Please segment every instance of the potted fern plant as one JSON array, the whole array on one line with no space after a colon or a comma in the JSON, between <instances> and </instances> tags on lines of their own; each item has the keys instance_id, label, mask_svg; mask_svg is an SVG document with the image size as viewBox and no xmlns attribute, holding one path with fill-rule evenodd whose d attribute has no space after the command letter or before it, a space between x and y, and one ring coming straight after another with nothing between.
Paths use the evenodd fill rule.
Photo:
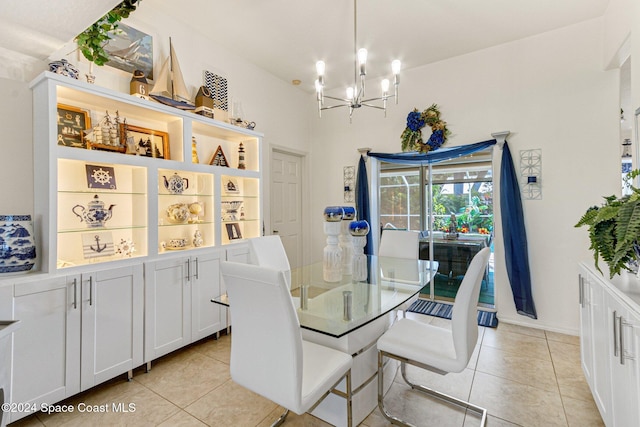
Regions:
<instances>
[{"instance_id":1,"label":"potted fern plant","mask_svg":"<svg viewBox=\"0 0 640 427\"><path fill-rule=\"evenodd\" d=\"M619 198L614 195L606 197L603 205L590 207L574 227L588 226L590 243L590 248L593 252L596 268L602 273L598 265L600 256L607 263L611 278L623 270L637 272L637 263L640 258L640 190L631 184L636 177L640 176L640 170L635 170L626 174L625 181L632 193Z\"/></svg>"},{"instance_id":2,"label":"potted fern plant","mask_svg":"<svg viewBox=\"0 0 640 427\"><path fill-rule=\"evenodd\" d=\"M109 33L117 29L119 22L123 19L129 17L130 13L136 10L136 4L142 0L124 0L116 6L110 11L76 37L76 42L80 50L85 58L90 61L90 70L87 78L91 83L94 78L92 70L94 63L100 67L109 61L109 56L104 47L109 41L110 37Z\"/></svg>"}]
</instances>

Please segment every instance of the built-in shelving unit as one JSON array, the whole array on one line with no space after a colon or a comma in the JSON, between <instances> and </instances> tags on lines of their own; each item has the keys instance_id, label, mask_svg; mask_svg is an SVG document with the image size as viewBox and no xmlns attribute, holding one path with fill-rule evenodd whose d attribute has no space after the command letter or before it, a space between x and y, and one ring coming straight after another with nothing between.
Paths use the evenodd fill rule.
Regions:
<instances>
[{"instance_id":1,"label":"built-in shelving unit","mask_svg":"<svg viewBox=\"0 0 640 427\"><path fill-rule=\"evenodd\" d=\"M40 270L48 272L79 266L145 257L150 258L176 252L224 245L262 234L262 134L188 112L51 73L45 72L32 83L34 98L35 218L41 239ZM78 129L93 129L98 134L107 114L115 125L120 145L117 150L87 149ZM168 183L175 176L183 180L184 189L172 192ZM222 152L226 163L213 162L215 154ZM150 143L147 152L138 148ZM197 157L192 151L195 142Z\"/></svg>"}]
</instances>

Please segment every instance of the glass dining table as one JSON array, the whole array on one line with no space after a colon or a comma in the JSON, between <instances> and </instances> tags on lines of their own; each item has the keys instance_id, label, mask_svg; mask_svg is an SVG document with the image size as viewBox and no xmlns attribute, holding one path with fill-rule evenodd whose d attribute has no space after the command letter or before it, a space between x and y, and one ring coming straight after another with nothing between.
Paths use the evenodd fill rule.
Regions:
<instances>
[{"instance_id":1,"label":"glass dining table","mask_svg":"<svg viewBox=\"0 0 640 427\"><path fill-rule=\"evenodd\" d=\"M437 271L437 262L433 263L433 268L429 268L432 264L428 261L366 255L367 274L366 280L355 280L351 274L343 274L341 280L336 282L326 282L323 277L323 262L317 262L291 270L291 293L297 312L301 327L335 338L339 338L364 326L396 309L416 297L422 288L429 282L431 275ZM211 299L215 303L229 307L227 294Z\"/></svg>"},{"instance_id":2,"label":"glass dining table","mask_svg":"<svg viewBox=\"0 0 640 427\"><path fill-rule=\"evenodd\" d=\"M388 257L366 256L366 280L354 280L353 274L343 274L341 280L334 282L324 281L323 263L319 262L293 269L291 273L291 293L300 323L303 339L342 351L353 356L352 379L353 400L352 398L353 425L358 425L377 406L377 340L395 321L397 308L406 308L407 304L417 298L422 287L428 283L437 270L438 264L416 259L412 260ZM311 413L315 416L335 426L343 426L346 419L346 403L342 397L330 393ZM385 366L385 378L393 378L398 366L390 359ZM226 294L211 301L230 307Z\"/></svg>"}]
</instances>

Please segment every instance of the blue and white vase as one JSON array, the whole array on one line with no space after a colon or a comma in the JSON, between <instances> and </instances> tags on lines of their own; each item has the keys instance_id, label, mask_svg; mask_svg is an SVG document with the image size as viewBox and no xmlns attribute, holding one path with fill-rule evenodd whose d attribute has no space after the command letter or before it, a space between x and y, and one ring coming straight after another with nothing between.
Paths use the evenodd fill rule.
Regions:
<instances>
[{"instance_id":1,"label":"blue and white vase","mask_svg":"<svg viewBox=\"0 0 640 427\"><path fill-rule=\"evenodd\" d=\"M342 250L339 245L339 237L341 229L341 223L344 212L341 206L330 206L325 208L323 213L325 221L324 224L324 232L326 236L326 245L323 251L323 279L327 282L333 283L338 282L342 279Z\"/></svg>"},{"instance_id":2,"label":"blue and white vase","mask_svg":"<svg viewBox=\"0 0 640 427\"><path fill-rule=\"evenodd\" d=\"M370 230L370 226L366 220L359 220L349 222L349 231L352 236L353 247L352 266L352 280L357 282L362 281L366 281L368 276L366 255L364 255L364 247L366 244L367 239L366 237Z\"/></svg>"},{"instance_id":3,"label":"blue and white vase","mask_svg":"<svg viewBox=\"0 0 640 427\"><path fill-rule=\"evenodd\" d=\"M74 65L69 63L65 58L60 60L49 63L49 71L58 74L75 79L79 79L79 71Z\"/></svg>"},{"instance_id":4,"label":"blue and white vase","mask_svg":"<svg viewBox=\"0 0 640 427\"><path fill-rule=\"evenodd\" d=\"M349 223L354 220L356 216L356 208L351 206L342 206L343 212L341 231L339 238L339 244L342 250L342 271L344 275L352 275L352 262L353 248L352 237L349 231Z\"/></svg>"},{"instance_id":5,"label":"blue and white vase","mask_svg":"<svg viewBox=\"0 0 640 427\"><path fill-rule=\"evenodd\" d=\"M30 270L34 267L36 259L36 250L33 232L33 225L31 215L0 215L0 273L5 273L26 272Z\"/></svg>"}]
</instances>

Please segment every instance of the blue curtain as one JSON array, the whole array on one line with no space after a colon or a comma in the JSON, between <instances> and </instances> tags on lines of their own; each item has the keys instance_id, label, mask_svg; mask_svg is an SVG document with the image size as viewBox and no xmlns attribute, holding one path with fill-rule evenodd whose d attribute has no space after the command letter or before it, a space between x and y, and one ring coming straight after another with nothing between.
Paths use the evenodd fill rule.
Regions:
<instances>
[{"instance_id":1,"label":"blue curtain","mask_svg":"<svg viewBox=\"0 0 640 427\"><path fill-rule=\"evenodd\" d=\"M369 198L368 178L367 175L366 162L362 154L358 165L356 187L356 207L358 220L366 220L370 226L370 231L367 237L367 242L364 248L364 253L368 255L372 254L371 233L376 231L378 226L377 224L371 224Z\"/></svg>"},{"instance_id":2,"label":"blue curtain","mask_svg":"<svg viewBox=\"0 0 640 427\"><path fill-rule=\"evenodd\" d=\"M503 149L500 176L500 202L505 252L505 261L508 275L514 298L514 303L519 314L537 319L534 301L532 297L530 273L528 258L527 241L519 185L508 145L505 141ZM388 153L369 153L369 156L386 162L422 166L466 155L489 148L498 142L494 139L467 145L443 148L425 154L414 152L408 152L392 154Z\"/></svg>"},{"instance_id":3,"label":"blue curtain","mask_svg":"<svg viewBox=\"0 0 640 427\"><path fill-rule=\"evenodd\" d=\"M503 149L500 176L500 202L506 267L512 290L516 308L519 314L538 319L531 291L531 284L526 232L525 228L521 198L516 175L508 144L505 142Z\"/></svg>"}]
</instances>

